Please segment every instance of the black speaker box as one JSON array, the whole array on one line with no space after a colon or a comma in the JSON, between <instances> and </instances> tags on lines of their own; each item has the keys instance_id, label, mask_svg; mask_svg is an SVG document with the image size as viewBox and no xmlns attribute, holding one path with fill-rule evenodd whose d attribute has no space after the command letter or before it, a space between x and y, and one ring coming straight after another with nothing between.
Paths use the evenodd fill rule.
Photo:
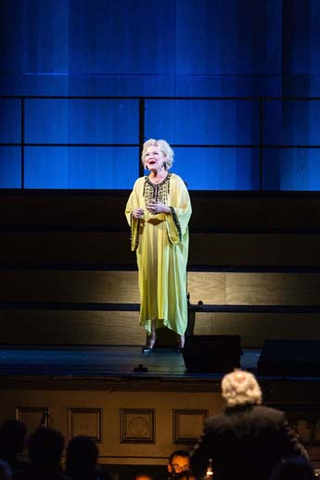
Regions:
<instances>
[{"instance_id":1,"label":"black speaker box","mask_svg":"<svg viewBox=\"0 0 320 480\"><path fill-rule=\"evenodd\" d=\"M227 373L240 366L240 361L242 353L240 336L236 335L192 335L186 337L185 346L183 350L183 356L185 364L187 370L192 372Z\"/></svg>"},{"instance_id":2,"label":"black speaker box","mask_svg":"<svg viewBox=\"0 0 320 480\"><path fill-rule=\"evenodd\" d=\"M283 376L320 376L320 340L265 340L263 347L258 363L258 367L257 371L258 375Z\"/></svg>"}]
</instances>

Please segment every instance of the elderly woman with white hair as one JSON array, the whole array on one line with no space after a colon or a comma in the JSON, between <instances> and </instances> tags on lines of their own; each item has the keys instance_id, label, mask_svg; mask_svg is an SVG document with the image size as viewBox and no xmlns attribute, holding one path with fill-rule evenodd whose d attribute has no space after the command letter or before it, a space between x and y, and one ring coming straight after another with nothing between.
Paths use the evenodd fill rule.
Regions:
<instances>
[{"instance_id":1,"label":"elderly woman with white hair","mask_svg":"<svg viewBox=\"0 0 320 480\"><path fill-rule=\"evenodd\" d=\"M169 144L164 140L150 139L144 143L141 159L145 169L149 170L150 174L136 180L134 186L127 203L125 213L131 229L131 249L136 252L139 275L139 288L141 301L140 312L140 322L145 328L147 335L146 344L143 348L143 353L151 353L156 341L156 329L166 327L177 333L177 347L183 348L188 315L187 304L186 270L187 266L189 237L188 232L188 224L191 214L191 205L188 191L184 182L178 175L169 172L173 162L174 153Z\"/></svg>"},{"instance_id":2,"label":"elderly woman with white hair","mask_svg":"<svg viewBox=\"0 0 320 480\"><path fill-rule=\"evenodd\" d=\"M308 454L299 441L297 435L289 426L284 412L268 407L262 406L262 393L257 381L251 373L239 369L223 377L222 384L222 395L227 405L225 411L210 418L206 422L203 434L191 454L190 461L192 472L197 476L203 476L209 463L213 467L215 480L229 480L235 478L250 480L268 480L273 469L279 462L289 457L308 458Z\"/></svg>"},{"instance_id":3,"label":"elderly woman with white hair","mask_svg":"<svg viewBox=\"0 0 320 480\"><path fill-rule=\"evenodd\" d=\"M231 373L226 375L223 377L221 386L222 390L222 395L226 402L228 408L232 408L240 405L260 405L262 402L262 391L255 377L250 372L242 371L239 369Z\"/></svg>"}]
</instances>

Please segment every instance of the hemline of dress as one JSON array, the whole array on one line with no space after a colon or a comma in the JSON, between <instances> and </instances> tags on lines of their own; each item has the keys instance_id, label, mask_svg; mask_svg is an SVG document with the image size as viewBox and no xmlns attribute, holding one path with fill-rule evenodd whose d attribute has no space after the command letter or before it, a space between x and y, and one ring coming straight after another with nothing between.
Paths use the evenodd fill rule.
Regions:
<instances>
[{"instance_id":1,"label":"hemline of dress","mask_svg":"<svg viewBox=\"0 0 320 480\"><path fill-rule=\"evenodd\" d=\"M186 321L186 326L184 331L183 332L179 332L173 328L172 327L167 319L158 319L156 320L157 324L156 329L157 329L165 327L177 334L181 336L184 336L186 332L187 328L187 323ZM151 328L146 328L146 321L141 321L140 319L140 325L150 334L152 333ZM152 320L150 319L146 320L151 322L150 323L150 325ZM158 322L160 322L163 324L159 325L158 326Z\"/></svg>"}]
</instances>

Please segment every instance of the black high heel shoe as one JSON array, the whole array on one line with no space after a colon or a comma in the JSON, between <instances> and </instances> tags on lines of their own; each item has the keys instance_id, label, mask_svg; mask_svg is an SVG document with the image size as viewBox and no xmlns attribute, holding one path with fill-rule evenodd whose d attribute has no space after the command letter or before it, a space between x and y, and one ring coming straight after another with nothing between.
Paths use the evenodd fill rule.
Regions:
<instances>
[{"instance_id":1,"label":"black high heel shoe","mask_svg":"<svg viewBox=\"0 0 320 480\"><path fill-rule=\"evenodd\" d=\"M183 350L185 345L185 338L184 334L182 337L182 335L178 335L177 338L177 351L178 353L182 353Z\"/></svg>"},{"instance_id":2,"label":"black high heel shoe","mask_svg":"<svg viewBox=\"0 0 320 480\"><path fill-rule=\"evenodd\" d=\"M147 337L146 345L142 347L142 353L145 355L152 353L154 346L156 342L156 339L151 337Z\"/></svg>"}]
</instances>

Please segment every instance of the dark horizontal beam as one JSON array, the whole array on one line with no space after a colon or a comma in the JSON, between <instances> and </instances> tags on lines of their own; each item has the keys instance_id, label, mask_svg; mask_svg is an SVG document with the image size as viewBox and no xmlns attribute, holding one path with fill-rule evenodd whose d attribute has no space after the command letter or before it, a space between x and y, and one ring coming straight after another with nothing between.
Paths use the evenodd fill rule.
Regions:
<instances>
[{"instance_id":1,"label":"dark horizontal beam","mask_svg":"<svg viewBox=\"0 0 320 480\"><path fill-rule=\"evenodd\" d=\"M134 257L133 262L130 264L90 263L58 262L38 262L34 261L26 262L0 262L0 269L10 271L14 270L51 271L115 271L137 271L137 265ZM273 266L267 265L250 265L246 266L232 265L189 265L186 272L225 273L287 273L320 274L320 266L307 266L295 265L291 266L285 265L277 265Z\"/></svg>"},{"instance_id":2,"label":"dark horizontal beam","mask_svg":"<svg viewBox=\"0 0 320 480\"><path fill-rule=\"evenodd\" d=\"M69 310L73 311L77 310L86 311L139 311L140 305L132 303L128 304L112 303L94 303L54 302L0 302L0 310L48 310Z\"/></svg>"},{"instance_id":3,"label":"dark horizontal beam","mask_svg":"<svg viewBox=\"0 0 320 480\"><path fill-rule=\"evenodd\" d=\"M135 312L139 311L140 305L136 303L94 303L46 302L0 302L0 310L50 310L59 311L63 310L74 311L78 310L85 311L130 311ZM205 305L200 303L189 305L189 309L194 312L217 313L277 313L281 314L296 313L320 313L320 305L241 305Z\"/></svg>"}]
</instances>

